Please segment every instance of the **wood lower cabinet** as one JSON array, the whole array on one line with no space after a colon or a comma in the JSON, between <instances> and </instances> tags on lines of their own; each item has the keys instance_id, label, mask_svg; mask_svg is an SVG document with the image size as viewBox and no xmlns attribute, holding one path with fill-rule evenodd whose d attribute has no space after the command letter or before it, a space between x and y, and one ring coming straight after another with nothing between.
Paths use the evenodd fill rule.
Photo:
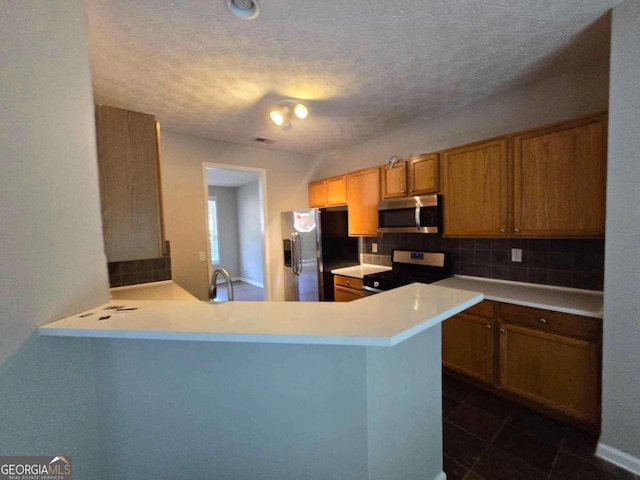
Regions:
<instances>
[{"instance_id":1,"label":"wood lower cabinet","mask_svg":"<svg viewBox=\"0 0 640 480\"><path fill-rule=\"evenodd\" d=\"M334 277L334 296L336 302L347 302L361 298L362 294L363 283L362 279L351 277L336 275Z\"/></svg>"},{"instance_id":2,"label":"wood lower cabinet","mask_svg":"<svg viewBox=\"0 0 640 480\"><path fill-rule=\"evenodd\" d=\"M506 236L508 229L508 206L507 202L508 176L508 158L507 153L508 139L504 138L474 144L442 152L442 190L444 209L444 236L495 237Z\"/></svg>"},{"instance_id":3,"label":"wood lower cabinet","mask_svg":"<svg viewBox=\"0 0 640 480\"><path fill-rule=\"evenodd\" d=\"M502 324L500 328L499 345L500 370L498 387L575 418L594 424L599 423L599 388L599 363L600 349L598 344L586 340L549 333L531 328L508 324Z\"/></svg>"},{"instance_id":4,"label":"wood lower cabinet","mask_svg":"<svg viewBox=\"0 0 640 480\"><path fill-rule=\"evenodd\" d=\"M98 160L103 229L107 262L138 260L163 257L163 236L161 210L158 135L158 129L155 116L102 105L96 105L96 125Z\"/></svg>"},{"instance_id":5,"label":"wood lower cabinet","mask_svg":"<svg viewBox=\"0 0 640 480\"><path fill-rule=\"evenodd\" d=\"M380 200L380 168L376 167L355 172L348 174L346 178L348 214L348 231L350 236L378 236L378 204Z\"/></svg>"},{"instance_id":6,"label":"wood lower cabinet","mask_svg":"<svg viewBox=\"0 0 640 480\"><path fill-rule=\"evenodd\" d=\"M602 115L582 120L530 131L513 137L513 220L512 235L531 237L569 236L604 236L605 226L606 157L607 140L606 116Z\"/></svg>"},{"instance_id":7,"label":"wood lower cabinet","mask_svg":"<svg viewBox=\"0 0 640 480\"><path fill-rule=\"evenodd\" d=\"M444 367L484 384L486 388L532 407L595 430L599 427L600 419L602 321L598 319L504 303L495 303L495 311L487 307L491 302L486 301L442 323L442 354Z\"/></svg>"},{"instance_id":8,"label":"wood lower cabinet","mask_svg":"<svg viewBox=\"0 0 640 480\"><path fill-rule=\"evenodd\" d=\"M442 324L442 360L444 366L484 382L493 383L494 375L494 331L493 302L485 301L478 305L446 320Z\"/></svg>"},{"instance_id":9,"label":"wood lower cabinet","mask_svg":"<svg viewBox=\"0 0 640 480\"><path fill-rule=\"evenodd\" d=\"M599 423L602 324L598 319L502 303L500 307L499 352L499 387L567 415L595 425Z\"/></svg>"},{"instance_id":10,"label":"wood lower cabinet","mask_svg":"<svg viewBox=\"0 0 640 480\"><path fill-rule=\"evenodd\" d=\"M346 203L346 175L341 175L326 179L309 183L308 189L309 203L309 207L316 208L345 205Z\"/></svg>"}]
</instances>

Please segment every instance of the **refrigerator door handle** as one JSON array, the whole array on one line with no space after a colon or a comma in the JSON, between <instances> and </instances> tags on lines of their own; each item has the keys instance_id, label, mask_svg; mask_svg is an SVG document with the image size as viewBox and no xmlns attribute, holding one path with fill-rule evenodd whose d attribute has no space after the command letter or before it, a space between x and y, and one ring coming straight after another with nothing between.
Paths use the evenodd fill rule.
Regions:
<instances>
[{"instance_id":1,"label":"refrigerator door handle","mask_svg":"<svg viewBox=\"0 0 640 480\"><path fill-rule=\"evenodd\" d=\"M302 272L301 249L299 241L299 234L296 232L292 232L290 237L291 245L292 264L292 268L294 275L299 276Z\"/></svg>"}]
</instances>

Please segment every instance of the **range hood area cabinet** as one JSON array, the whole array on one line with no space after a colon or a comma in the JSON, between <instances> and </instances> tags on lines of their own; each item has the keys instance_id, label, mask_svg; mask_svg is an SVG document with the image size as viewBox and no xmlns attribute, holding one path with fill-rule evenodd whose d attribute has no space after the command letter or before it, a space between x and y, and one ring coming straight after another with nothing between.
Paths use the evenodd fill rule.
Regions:
<instances>
[{"instance_id":1,"label":"range hood area cabinet","mask_svg":"<svg viewBox=\"0 0 640 480\"><path fill-rule=\"evenodd\" d=\"M159 128L154 116L103 105L96 105L96 126L103 230L107 262L126 261L163 257L163 232L161 210L159 167Z\"/></svg>"},{"instance_id":2,"label":"range hood area cabinet","mask_svg":"<svg viewBox=\"0 0 640 480\"><path fill-rule=\"evenodd\" d=\"M386 164L381 167L381 182L382 190L381 194L383 199L394 198L408 196L417 196L432 193L437 193L440 187L439 182L439 158L437 153L414 156L407 160L401 160L394 164L391 168Z\"/></svg>"},{"instance_id":3,"label":"range hood area cabinet","mask_svg":"<svg viewBox=\"0 0 640 480\"><path fill-rule=\"evenodd\" d=\"M442 192L444 200L444 235L451 237L525 237L531 238L572 237L600 237L604 235L605 207L607 115L603 114L575 121L539 128L444 151L442 155Z\"/></svg>"}]
</instances>

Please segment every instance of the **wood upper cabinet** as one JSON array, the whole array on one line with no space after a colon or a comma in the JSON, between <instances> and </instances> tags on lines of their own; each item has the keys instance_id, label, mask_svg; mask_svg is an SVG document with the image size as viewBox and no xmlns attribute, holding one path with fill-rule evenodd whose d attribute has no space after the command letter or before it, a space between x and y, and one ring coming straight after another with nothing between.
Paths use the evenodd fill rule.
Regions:
<instances>
[{"instance_id":1,"label":"wood upper cabinet","mask_svg":"<svg viewBox=\"0 0 640 480\"><path fill-rule=\"evenodd\" d=\"M96 107L96 124L98 159L104 241L108 262L135 260L161 257L163 253L162 244L163 236L161 216L161 205L159 171L158 129L154 116L107 106L100 105Z\"/></svg>"},{"instance_id":2,"label":"wood upper cabinet","mask_svg":"<svg viewBox=\"0 0 640 480\"><path fill-rule=\"evenodd\" d=\"M346 179L347 189L348 221L349 236L378 236L378 204L380 200L380 169L376 167L355 172L348 174Z\"/></svg>"},{"instance_id":3,"label":"wood upper cabinet","mask_svg":"<svg viewBox=\"0 0 640 480\"><path fill-rule=\"evenodd\" d=\"M593 425L598 425L600 420L601 321L596 319L512 305L502 304L499 335L499 387L549 408Z\"/></svg>"},{"instance_id":4,"label":"wood upper cabinet","mask_svg":"<svg viewBox=\"0 0 640 480\"><path fill-rule=\"evenodd\" d=\"M309 208L318 208L326 206L326 200L327 196L326 191L326 180L321 180L319 181L311 182L308 186L308 192Z\"/></svg>"},{"instance_id":5,"label":"wood upper cabinet","mask_svg":"<svg viewBox=\"0 0 640 480\"><path fill-rule=\"evenodd\" d=\"M444 366L484 382L493 383L494 379L494 324L493 309L494 301L484 301L479 304L442 322L442 360Z\"/></svg>"},{"instance_id":6,"label":"wood upper cabinet","mask_svg":"<svg viewBox=\"0 0 640 480\"><path fill-rule=\"evenodd\" d=\"M530 237L573 236L604 236L605 226L606 148L607 127L605 115L531 131L513 137L513 234Z\"/></svg>"},{"instance_id":7,"label":"wood upper cabinet","mask_svg":"<svg viewBox=\"0 0 640 480\"><path fill-rule=\"evenodd\" d=\"M438 154L424 154L411 158L407 163L407 170L409 190L408 194L412 196L421 195L439 192L440 188L439 167L439 158Z\"/></svg>"},{"instance_id":8,"label":"wood upper cabinet","mask_svg":"<svg viewBox=\"0 0 640 480\"><path fill-rule=\"evenodd\" d=\"M391 198L407 196L415 196L438 192L440 187L439 172L439 159L438 154L424 154L413 157L408 160L402 160L398 162L391 168L387 165L381 166L382 190L382 198Z\"/></svg>"},{"instance_id":9,"label":"wood upper cabinet","mask_svg":"<svg viewBox=\"0 0 640 480\"><path fill-rule=\"evenodd\" d=\"M397 162L391 168L387 165L381 166L382 195L381 193L383 199L407 196L408 191L407 182L407 161L403 160Z\"/></svg>"},{"instance_id":10,"label":"wood upper cabinet","mask_svg":"<svg viewBox=\"0 0 640 480\"><path fill-rule=\"evenodd\" d=\"M441 183L444 208L444 236L495 237L506 236L508 227L508 211L507 207L508 191L508 174L507 137L478 143L442 152L442 176Z\"/></svg>"},{"instance_id":11,"label":"wood upper cabinet","mask_svg":"<svg viewBox=\"0 0 640 480\"><path fill-rule=\"evenodd\" d=\"M346 174L326 179L309 183L308 189L309 195L309 206L312 208L318 208L342 205L346 205Z\"/></svg>"}]
</instances>

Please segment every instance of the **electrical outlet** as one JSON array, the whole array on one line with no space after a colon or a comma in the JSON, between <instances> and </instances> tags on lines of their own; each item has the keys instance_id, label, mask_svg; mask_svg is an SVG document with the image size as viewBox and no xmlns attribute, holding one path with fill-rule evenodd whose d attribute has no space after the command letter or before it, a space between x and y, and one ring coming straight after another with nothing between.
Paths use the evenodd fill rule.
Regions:
<instances>
[{"instance_id":1,"label":"electrical outlet","mask_svg":"<svg viewBox=\"0 0 640 480\"><path fill-rule=\"evenodd\" d=\"M514 262L522 262L522 249L512 248L511 251L511 261Z\"/></svg>"},{"instance_id":2,"label":"electrical outlet","mask_svg":"<svg viewBox=\"0 0 640 480\"><path fill-rule=\"evenodd\" d=\"M376 243L372 243L372 253L378 253L378 244Z\"/></svg>"},{"instance_id":3,"label":"electrical outlet","mask_svg":"<svg viewBox=\"0 0 640 480\"><path fill-rule=\"evenodd\" d=\"M203 251L199 252L198 253L198 257L200 262L205 262L206 260L206 253Z\"/></svg>"}]
</instances>

